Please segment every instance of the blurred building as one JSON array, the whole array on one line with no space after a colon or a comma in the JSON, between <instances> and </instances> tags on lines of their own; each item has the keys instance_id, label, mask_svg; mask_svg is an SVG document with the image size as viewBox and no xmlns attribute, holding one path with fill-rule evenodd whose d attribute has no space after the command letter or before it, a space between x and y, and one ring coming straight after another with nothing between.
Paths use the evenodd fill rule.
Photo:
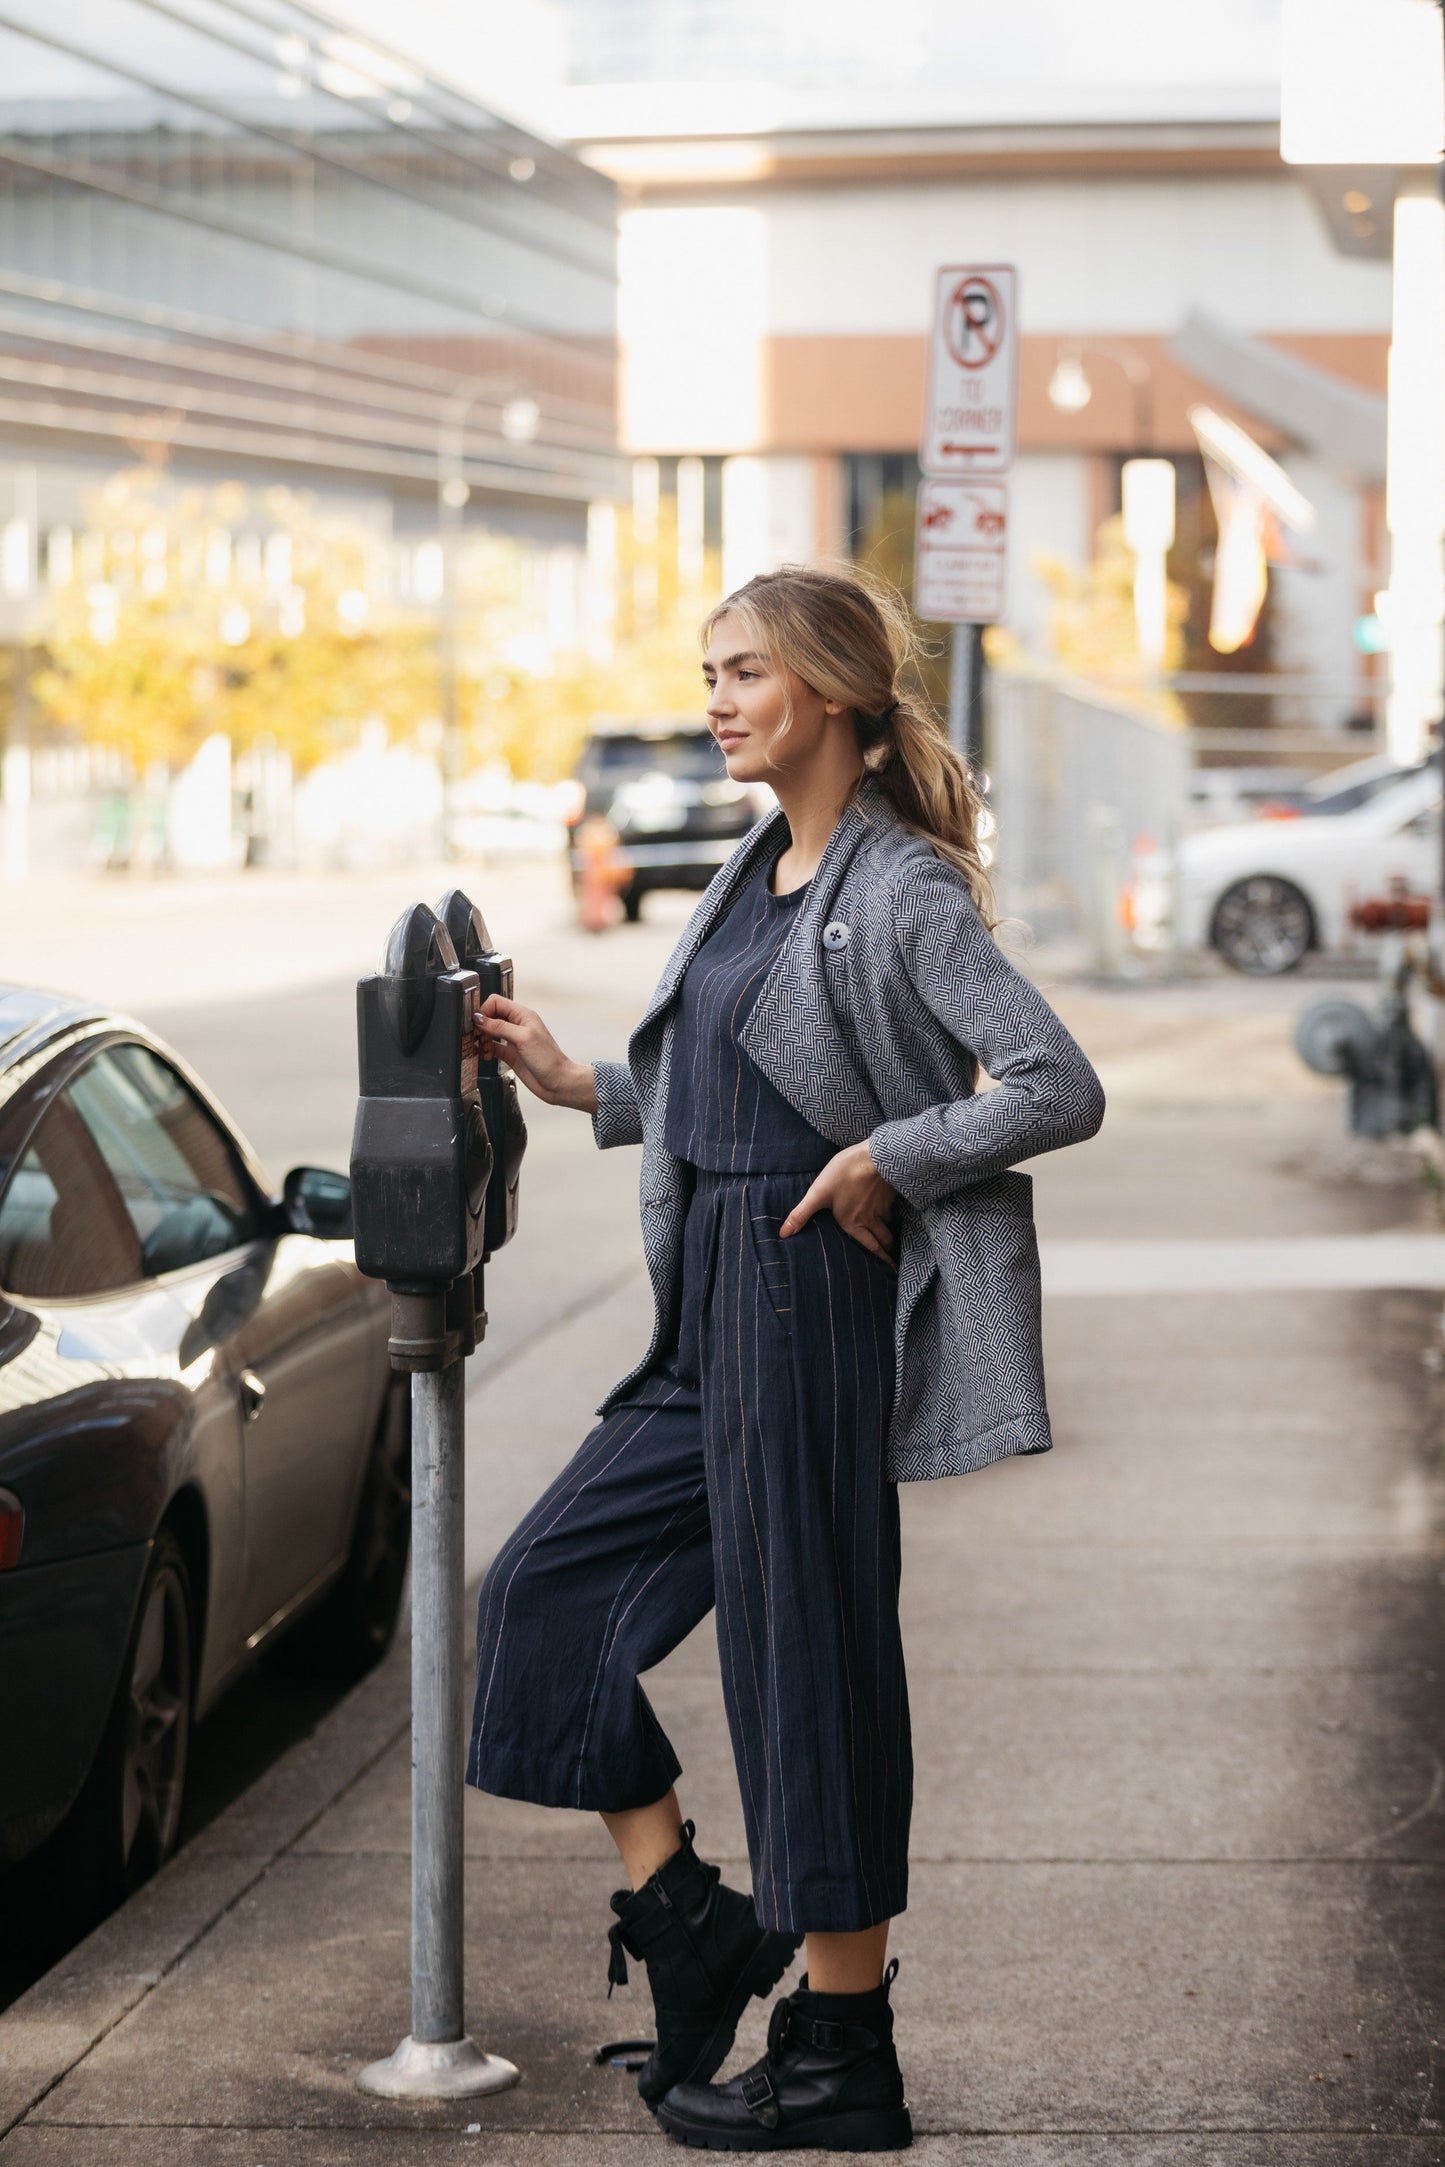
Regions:
<instances>
[{"instance_id":1,"label":"blurred building","mask_svg":"<svg viewBox=\"0 0 1445 2167\"><path fill-rule=\"evenodd\" d=\"M755 0L559 0L571 33L569 82L556 94L553 125L621 189L624 442L671 486L678 454L703 457L705 487L689 491L719 535L728 580L781 558L874 549L907 572L932 273L941 262L1016 263L1023 334L1019 455L1013 478L1012 625L1027 642L1043 643L1049 598L1029 562L1037 550L1086 564L1099 523L1119 506L1119 467L1132 452L1161 452L1176 463L1181 514L1171 572L1191 590L1190 661L1219 665L1202 643L1215 528L1187 407L1200 400L1238 421L1280 458L1320 514L1307 559L1276 572L1261 637L1235 663L1302 673L1331 687L1308 717L1340 724L1359 712L1370 664L1355 649L1354 627L1382 580L1383 405L1391 288L1367 202L1326 203L1279 157L1276 10L1263 0L1161 9L1123 0L1100 12L1036 0L991 15L915 0L888 7L763 6Z\"/></svg>"},{"instance_id":2,"label":"blurred building","mask_svg":"<svg viewBox=\"0 0 1445 2167\"><path fill-rule=\"evenodd\" d=\"M399 580L421 601L436 600L436 542L412 581L406 552L436 534L441 481L467 520L580 554L589 503L616 493L616 195L609 179L389 49L288 1L15 0L0 40L0 637L22 630L36 586L67 577L88 491L118 467L146 460L185 478L305 484L398 541Z\"/></svg>"}]
</instances>

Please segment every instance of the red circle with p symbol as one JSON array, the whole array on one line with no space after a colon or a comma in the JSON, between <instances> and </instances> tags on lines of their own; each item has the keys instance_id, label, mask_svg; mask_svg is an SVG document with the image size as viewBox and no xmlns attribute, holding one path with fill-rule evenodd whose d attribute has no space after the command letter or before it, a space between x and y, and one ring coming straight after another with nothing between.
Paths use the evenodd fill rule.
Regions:
<instances>
[{"instance_id":1,"label":"red circle with p symbol","mask_svg":"<svg viewBox=\"0 0 1445 2167\"><path fill-rule=\"evenodd\" d=\"M992 282L976 272L962 279L949 296L944 318L944 336L950 355L960 367L971 371L985 366L998 354L1005 335L1004 311L1001 296Z\"/></svg>"}]
</instances>

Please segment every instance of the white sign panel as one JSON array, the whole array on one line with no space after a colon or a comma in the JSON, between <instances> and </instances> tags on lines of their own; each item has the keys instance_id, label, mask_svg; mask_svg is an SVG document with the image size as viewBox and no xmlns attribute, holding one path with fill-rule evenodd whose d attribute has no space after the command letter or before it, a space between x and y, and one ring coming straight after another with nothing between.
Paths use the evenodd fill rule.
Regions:
<instances>
[{"instance_id":1,"label":"white sign panel","mask_svg":"<svg viewBox=\"0 0 1445 2167\"><path fill-rule=\"evenodd\" d=\"M1013 461L1015 448L1018 353L1015 269L1011 266L950 266L938 271L929 366L927 400L920 461L925 474L944 476L1006 473Z\"/></svg>"},{"instance_id":2,"label":"white sign panel","mask_svg":"<svg viewBox=\"0 0 1445 2167\"><path fill-rule=\"evenodd\" d=\"M1008 516L1007 486L1001 481L974 482L926 477L919 484L913 598L915 611L925 622L997 623L1004 615L1007 560Z\"/></svg>"}]
</instances>

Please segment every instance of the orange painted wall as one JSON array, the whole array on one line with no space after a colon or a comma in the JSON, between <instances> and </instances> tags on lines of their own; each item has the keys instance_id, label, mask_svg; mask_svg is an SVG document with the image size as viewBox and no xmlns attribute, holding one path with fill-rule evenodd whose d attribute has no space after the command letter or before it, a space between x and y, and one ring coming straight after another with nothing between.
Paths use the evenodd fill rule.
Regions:
<instances>
[{"instance_id":1,"label":"orange painted wall","mask_svg":"<svg viewBox=\"0 0 1445 2167\"><path fill-rule=\"evenodd\" d=\"M926 348L922 337L904 335L772 336L763 341L763 450L781 451L906 451L916 448L922 417ZM1020 352L1020 449L1116 452L1135 448L1135 397L1122 366L1106 354L1085 350L1082 358L1094 389L1090 405L1079 415L1058 414L1047 401L1047 386L1066 338L1026 334ZM1192 452L1196 447L1185 411L1200 400L1246 425L1264 446L1276 448L1282 439L1183 370L1169 355L1167 341L1154 334L1113 340L1139 356L1152 371L1155 449ZM1350 383L1384 393L1387 340L1377 334L1288 334L1270 342Z\"/></svg>"}]
</instances>

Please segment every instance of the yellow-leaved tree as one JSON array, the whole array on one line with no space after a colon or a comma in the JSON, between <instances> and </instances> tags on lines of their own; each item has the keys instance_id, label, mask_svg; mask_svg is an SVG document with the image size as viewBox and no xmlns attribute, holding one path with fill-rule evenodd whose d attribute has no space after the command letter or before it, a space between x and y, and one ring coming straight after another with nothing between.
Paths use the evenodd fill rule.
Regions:
<instances>
[{"instance_id":1,"label":"yellow-leaved tree","mask_svg":"<svg viewBox=\"0 0 1445 2167\"><path fill-rule=\"evenodd\" d=\"M1041 551L1033 553L1030 564L1050 595L1049 637L1052 656L1071 675L1104 681L1115 687L1134 685L1147 690L1148 676L1140 657L1133 591L1135 557L1124 537L1122 516L1116 514L1099 525L1091 562L1082 570L1060 557ZM1172 579L1167 583L1165 670L1178 670L1183 660L1183 632L1189 609L1188 593ZM1150 694L1151 702L1176 713L1178 702L1157 693Z\"/></svg>"},{"instance_id":2,"label":"yellow-leaved tree","mask_svg":"<svg viewBox=\"0 0 1445 2167\"><path fill-rule=\"evenodd\" d=\"M631 511L617 511L606 634L555 647L538 633L537 597L529 591L537 567L503 538L480 536L463 546L458 575L460 698L469 752L480 763L502 762L518 777L552 782L570 773L590 724L598 715L702 714L704 695L697 630L719 588L720 568L716 553L705 553L689 574L681 569L674 501L664 497L653 520L640 523Z\"/></svg>"},{"instance_id":3,"label":"yellow-leaved tree","mask_svg":"<svg viewBox=\"0 0 1445 2167\"><path fill-rule=\"evenodd\" d=\"M385 539L358 523L321 513L308 495L277 487L254 493L237 484L189 488L150 468L113 476L89 506L71 579L55 588L37 634L44 656L30 683L35 700L53 721L126 756L139 776L156 763L178 767L214 732L225 732L239 751L262 739L284 750L302 771L352 740L360 723L376 716L393 736L408 737L436 713L436 652L432 628L421 614L376 610L376 556Z\"/></svg>"}]
</instances>

